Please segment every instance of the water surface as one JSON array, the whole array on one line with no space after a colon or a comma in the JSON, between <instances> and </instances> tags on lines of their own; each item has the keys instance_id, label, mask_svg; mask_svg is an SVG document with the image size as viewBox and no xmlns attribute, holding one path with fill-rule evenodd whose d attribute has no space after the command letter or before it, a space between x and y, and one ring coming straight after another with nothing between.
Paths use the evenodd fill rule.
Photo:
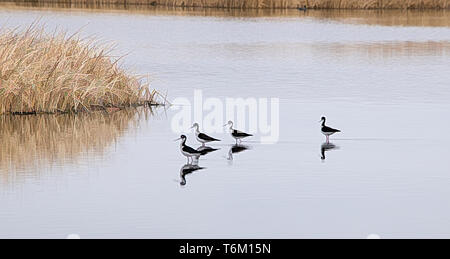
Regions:
<instances>
[{"instance_id":1,"label":"water surface","mask_svg":"<svg viewBox=\"0 0 450 259\"><path fill-rule=\"evenodd\" d=\"M349 12L267 13L185 10L127 10L85 10L81 9L4 7L0 11L0 23L7 28L27 25L39 18L49 31L57 27L73 32L82 28L82 33L117 43L117 55L128 53L124 65L139 73L151 75L152 87L169 93L169 100L178 97L193 98L194 89L202 89L205 97L280 97L280 141L272 145L259 144L259 134L245 144L249 149L228 157L234 141L226 134L214 134L225 141L213 146L221 149L202 158L198 164L205 169L180 177L186 162L173 139L179 137L170 128L174 110L157 109L151 117L146 110L76 116L1 117L0 176L0 237L48 237L63 238L73 233L85 238L120 237L173 238L250 238L347 237L364 238L373 233L388 238L413 237L450 237L450 185L448 153L450 103L449 77L450 30L448 13ZM328 116L330 125L343 129L343 133L332 138L332 145L324 145L318 121L322 115ZM191 132L188 143L196 146Z\"/></svg>"}]
</instances>

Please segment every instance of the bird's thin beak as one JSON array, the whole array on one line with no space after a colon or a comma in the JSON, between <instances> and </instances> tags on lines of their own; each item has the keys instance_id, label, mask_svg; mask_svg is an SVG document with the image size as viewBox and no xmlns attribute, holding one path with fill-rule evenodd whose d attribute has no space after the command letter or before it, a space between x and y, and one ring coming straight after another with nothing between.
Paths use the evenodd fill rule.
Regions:
<instances>
[{"instance_id":1,"label":"bird's thin beak","mask_svg":"<svg viewBox=\"0 0 450 259\"><path fill-rule=\"evenodd\" d=\"M177 141L182 139L180 138L176 139L173 141Z\"/></svg>"}]
</instances>

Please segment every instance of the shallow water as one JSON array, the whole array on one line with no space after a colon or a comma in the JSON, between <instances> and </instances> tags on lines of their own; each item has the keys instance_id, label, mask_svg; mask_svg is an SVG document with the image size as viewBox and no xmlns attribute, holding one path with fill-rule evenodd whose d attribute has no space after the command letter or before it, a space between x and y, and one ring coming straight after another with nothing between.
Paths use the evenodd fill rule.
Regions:
<instances>
[{"instance_id":1,"label":"shallow water","mask_svg":"<svg viewBox=\"0 0 450 259\"><path fill-rule=\"evenodd\" d=\"M117 54L129 53L124 65L151 77L152 87L168 93L169 99L184 97L192 100L196 89L203 90L204 97L280 98L280 140L274 145L261 144L257 135L244 144L250 148L228 157L234 141L226 134L213 134L225 141L213 146L221 149L200 159L199 166L206 168L185 176L186 185L180 187L180 171L187 161L179 153L171 123L176 110L143 110L79 116L1 117L0 156L0 237L48 237L63 238L73 233L85 238L117 237L182 238L230 238L347 237L364 238L372 233L387 238L414 237L450 237L450 186L448 151L450 139L445 133L450 129L449 81L450 29L445 21L450 20L446 11L438 15L360 12L317 12L307 15L288 13L258 15L242 12L238 16L217 10L205 14L197 11L149 11L141 12L12 8L0 8L0 24L8 28L29 24L39 18L49 30L58 27L72 32L82 28L82 35L94 35L103 40L117 42ZM327 115L330 125L343 129L343 133L332 137L332 145L324 145L318 121L322 115ZM196 145L191 132L187 143Z\"/></svg>"}]
</instances>

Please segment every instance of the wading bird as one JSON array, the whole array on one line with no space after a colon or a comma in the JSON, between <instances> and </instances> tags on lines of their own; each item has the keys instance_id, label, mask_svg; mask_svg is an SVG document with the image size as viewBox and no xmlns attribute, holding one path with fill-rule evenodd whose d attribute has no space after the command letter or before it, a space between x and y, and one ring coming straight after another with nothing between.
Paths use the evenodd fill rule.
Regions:
<instances>
[{"instance_id":1,"label":"wading bird","mask_svg":"<svg viewBox=\"0 0 450 259\"><path fill-rule=\"evenodd\" d=\"M233 123L234 122L230 121L228 123L224 125L224 127L229 126L230 126L230 128L231 136L236 140L236 144L240 143L242 142L242 139L248 137L253 136L253 135L239 131L235 129L233 129Z\"/></svg>"},{"instance_id":2,"label":"wading bird","mask_svg":"<svg viewBox=\"0 0 450 259\"><path fill-rule=\"evenodd\" d=\"M341 132L340 130L334 129L325 125L326 121L326 118L324 117L323 116L320 122L322 122L322 126L321 131L326 137L326 143L329 143L329 139L331 135Z\"/></svg>"},{"instance_id":3,"label":"wading bird","mask_svg":"<svg viewBox=\"0 0 450 259\"><path fill-rule=\"evenodd\" d=\"M176 139L175 141L181 140L180 146L180 150L183 155L187 157L187 162L189 165L189 158L191 158L192 162L194 162L194 158L197 157L198 157L203 153L200 151L198 151L186 145L186 142L187 138L185 135L181 135L180 138Z\"/></svg>"},{"instance_id":4,"label":"wading bird","mask_svg":"<svg viewBox=\"0 0 450 259\"><path fill-rule=\"evenodd\" d=\"M199 141L202 145L203 146L207 143L217 141L221 141L218 139L216 139L205 134L200 132L199 129L199 124L195 122L191 128L195 128L195 133L197 141Z\"/></svg>"}]
</instances>

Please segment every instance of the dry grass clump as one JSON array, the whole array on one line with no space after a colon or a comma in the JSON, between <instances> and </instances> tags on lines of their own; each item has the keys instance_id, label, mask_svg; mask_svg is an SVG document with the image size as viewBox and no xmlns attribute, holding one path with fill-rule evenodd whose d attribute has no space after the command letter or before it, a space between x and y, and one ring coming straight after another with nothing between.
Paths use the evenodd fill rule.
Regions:
<instances>
[{"instance_id":1,"label":"dry grass clump","mask_svg":"<svg viewBox=\"0 0 450 259\"><path fill-rule=\"evenodd\" d=\"M118 59L113 59L110 55L111 51L110 47L95 44L95 40L83 41L76 35L69 36L64 33L46 34L44 30L32 27L22 32L16 30L0 32L0 114L58 113L86 111L111 107L118 108L141 105L154 102L157 92L149 90L148 85L142 83L140 77L129 74L118 66Z\"/></svg>"}]
</instances>

